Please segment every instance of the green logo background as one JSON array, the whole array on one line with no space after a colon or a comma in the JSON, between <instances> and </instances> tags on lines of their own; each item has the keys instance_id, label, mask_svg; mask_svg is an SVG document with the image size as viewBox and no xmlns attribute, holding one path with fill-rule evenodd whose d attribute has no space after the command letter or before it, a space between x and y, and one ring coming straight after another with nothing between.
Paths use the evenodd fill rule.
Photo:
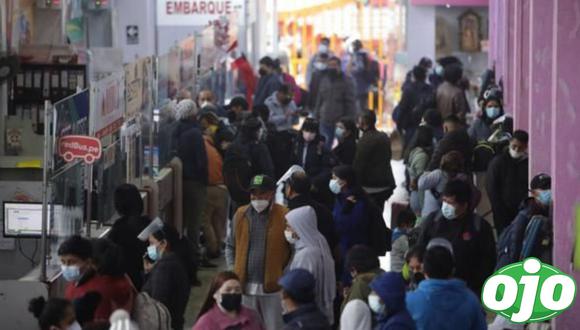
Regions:
<instances>
[{"instance_id":1,"label":"green logo background","mask_svg":"<svg viewBox=\"0 0 580 330\"><path fill-rule=\"evenodd\" d=\"M540 298L540 294L543 284L550 276L557 275L563 275L570 278L576 285L574 278L563 272L554 266L542 263L539 271L534 274L527 273L523 267L524 261L511 264L500 269L487 279L483 287L485 288L488 280L494 276L499 275L505 275L513 278L518 284L518 292L516 302L509 308L503 311L499 311L488 308L483 300L483 289L481 299L482 303L487 310L501 315L511 321L511 316L519 311L522 303L524 285L519 283L521 278L526 275L534 275L539 276L539 281L534 304L532 315L530 319L524 323L539 322L552 319L559 315L574 304L576 296L577 290L575 290L573 303L564 310L559 311L555 311L545 308L541 303ZM495 296L498 300L504 296L505 286L500 285ZM556 287L553 298L557 301L560 297L562 292L562 285ZM529 258L525 260L536 259L537 258Z\"/></svg>"}]
</instances>

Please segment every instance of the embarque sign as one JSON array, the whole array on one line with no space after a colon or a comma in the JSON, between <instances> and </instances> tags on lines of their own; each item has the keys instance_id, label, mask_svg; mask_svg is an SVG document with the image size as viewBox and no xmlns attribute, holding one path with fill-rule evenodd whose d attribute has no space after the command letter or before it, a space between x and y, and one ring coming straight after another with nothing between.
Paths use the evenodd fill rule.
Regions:
<instances>
[{"instance_id":1,"label":"embarque sign","mask_svg":"<svg viewBox=\"0 0 580 330\"><path fill-rule=\"evenodd\" d=\"M204 26L221 17L228 17L236 11L243 16L244 0L208 0L186 1L164 0L157 0L157 25L162 26Z\"/></svg>"}]
</instances>

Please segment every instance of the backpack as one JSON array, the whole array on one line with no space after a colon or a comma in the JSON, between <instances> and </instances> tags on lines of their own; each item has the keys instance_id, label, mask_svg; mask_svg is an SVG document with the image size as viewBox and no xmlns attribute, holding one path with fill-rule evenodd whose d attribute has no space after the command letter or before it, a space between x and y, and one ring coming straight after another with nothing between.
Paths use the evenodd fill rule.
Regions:
<instances>
[{"instance_id":1,"label":"backpack","mask_svg":"<svg viewBox=\"0 0 580 330\"><path fill-rule=\"evenodd\" d=\"M391 229L387 227L383 217L381 209L373 202L369 200L367 204L368 206L368 221L369 245L375 252L377 256L384 256L387 251L391 251L392 237L392 233Z\"/></svg>"},{"instance_id":2,"label":"backpack","mask_svg":"<svg viewBox=\"0 0 580 330\"><path fill-rule=\"evenodd\" d=\"M419 101L412 110L411 116L410 120L413 126L418 126L421 122L424 115L429 109L436 109L436 96L435 91L431 90L427 93L421 93Z\"/></svg>"},{"instance_id":3,"label":"backpack","mask_svg":"<svg viewBox=\"0 0 580 330\"><path fill-rule=\"evenodd\" d=\"M540 215L534 215L531 219L526 227L520 255L520 260L530 257L535 257L539 259L544 263L552 264L552 257L553 233L551 220L547 217Z\"/></svg>"},{"instance_id":4,"label":"backpack","mask_svg":"<svg viewBox=\"0 0 580 330\"><path fill-rule=\"evenodd\" d=\"M140 292L135 297L133 309L131 313L131 319L137 323L140 329L171 330L171 316L169 311L163 304L149 296L146 292Z\"/></svg>"},{"instance_id":5,"label":"backpack","mask_svg":"<svg viewBox=\"0 0 580 330\"><path fill-rule=\"evenodd\" d=\"M473 184L473 180L471 180L471 176L461 173L450 180L460 180L465 182L469 184L471 188L471 199L470 206L473 210L478 206L482 198L482 194L480 190ZM441 202L442 200L442 193L438 191L433 187L430 191L433 197Z\"/></svg>"},{"instance_id":6,"label":"backpack","mask_svg":"<svg viewBox=\"0 0 580 330\"><path fill-rule=\"evenodd\" d=\"M485 141L481 141L474 147L473 154L473 172L486 172L490 163L496 155L496 150L493 144L489 142Z\"/></svg>"},{"instance_id":7,"label":"backpack","mask_svg":"<svg viewBox=\"0 0 580 330\"><path fill-rule=\"evenodd\" d=\"M227 187L231 197L234 201L240 204L245 204L249 203L249 192L248 188L253 174L253 169L249 149L242 146L234 142L227 151L224 159L222 173L223 171L224 182Z\"/></svg>"}]
</instances>

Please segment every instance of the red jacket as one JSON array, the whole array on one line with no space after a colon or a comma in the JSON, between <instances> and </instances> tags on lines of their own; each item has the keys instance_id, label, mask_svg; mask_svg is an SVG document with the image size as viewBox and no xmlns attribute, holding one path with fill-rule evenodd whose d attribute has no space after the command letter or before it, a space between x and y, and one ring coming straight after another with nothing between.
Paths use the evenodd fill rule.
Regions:
<instances>
[{"instance_id":1,"label":"red jacket","mask_svg":"<svg viewBox=\"0 0 580 330\"><path fill-rule=\"evenodd\" d=\"M135 295L133 288L127 277L114 277L106 275L100 275L96 274L87 279L83 279L77 283L71 282L66 285L65 298L71 301L82 297L87 293L92 291L97 292L101 295L101 300L94 314L94 320L108 320L113 311L120 309L124 309L130 313L132 309Z\"/></svg>"}]
</instances>

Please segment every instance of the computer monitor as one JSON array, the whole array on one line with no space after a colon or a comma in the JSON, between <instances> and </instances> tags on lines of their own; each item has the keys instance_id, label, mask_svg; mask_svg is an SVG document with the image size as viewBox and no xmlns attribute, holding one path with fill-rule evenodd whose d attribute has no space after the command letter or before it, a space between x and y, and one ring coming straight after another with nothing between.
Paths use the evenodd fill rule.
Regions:
<instances>
[{"instance_id":1,"label":"computer monitor","mask_svg":"<svg viewBox=\"0 0 580 330\"><path fill-rule=\"evenodd\" d=\"M3 232L5 237L17 237L40 238L42 234L42 203L9 202L4 202L3 207L4 221ZM61 209L58 205L55 209L55 213ZM49 220L50 218L50 204L49 206Z\"/></svg>"}]
</instances>

